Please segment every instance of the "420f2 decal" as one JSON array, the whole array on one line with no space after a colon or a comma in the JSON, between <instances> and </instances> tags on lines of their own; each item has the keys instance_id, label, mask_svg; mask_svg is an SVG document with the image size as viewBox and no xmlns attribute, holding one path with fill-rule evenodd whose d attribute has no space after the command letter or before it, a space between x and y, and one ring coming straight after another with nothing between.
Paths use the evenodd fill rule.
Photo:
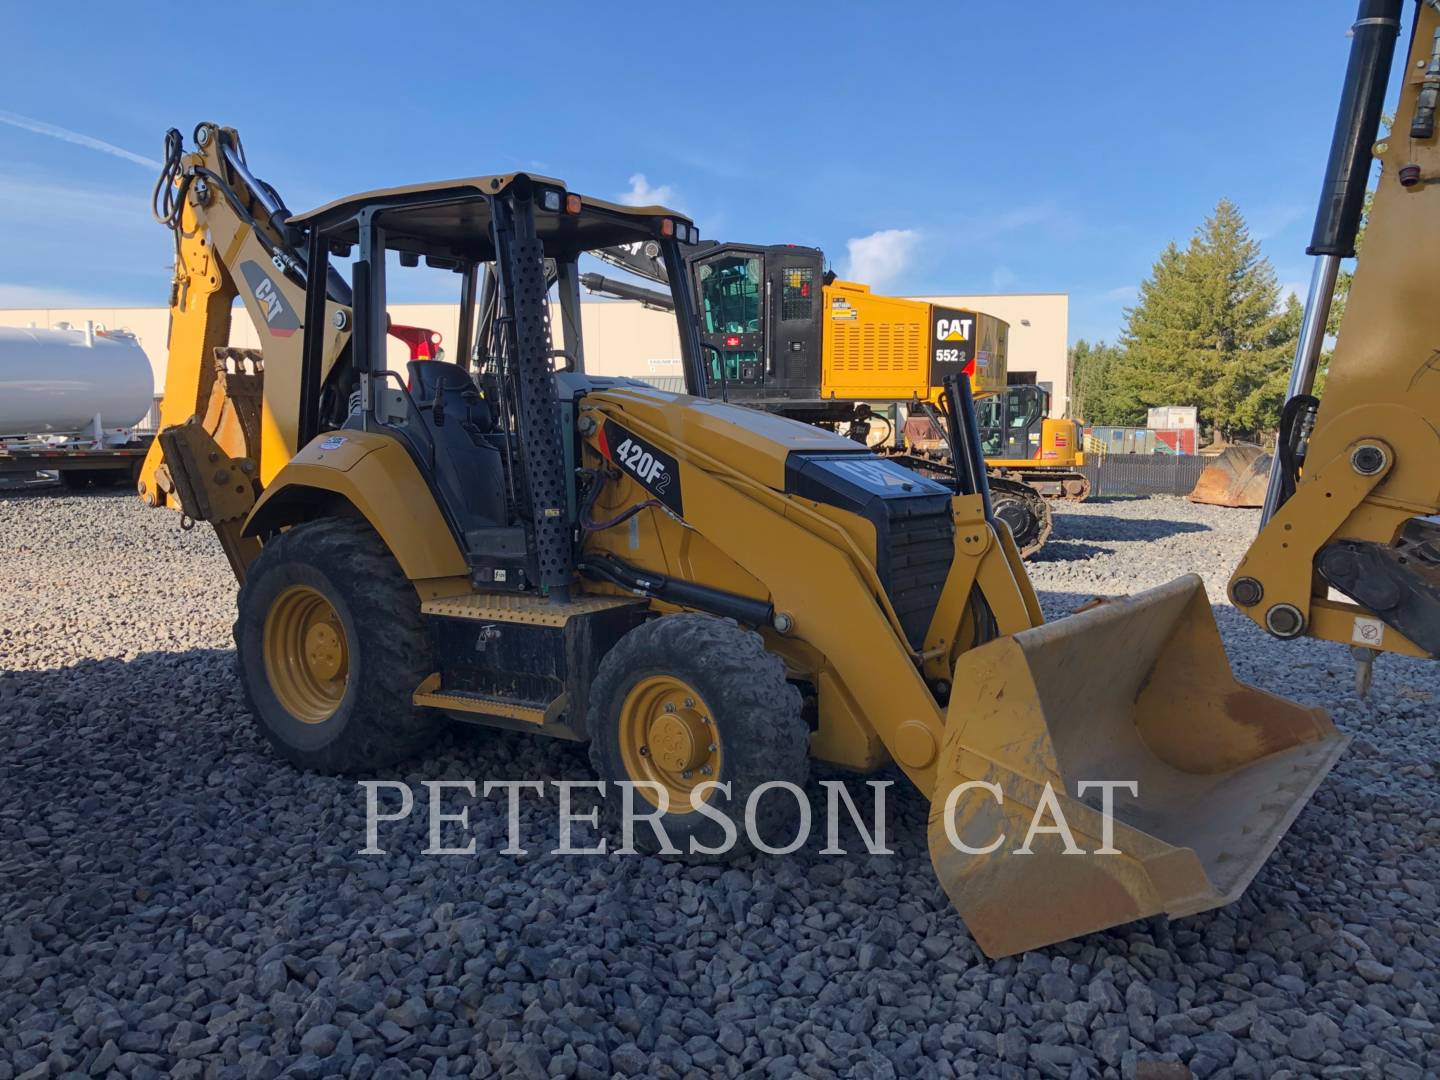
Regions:
<instances>
[{"instance_id":1,"label":"420f2 decal","mask_svg":"<svg viewBox=\"0 0 1440 1080\"><path fill-rule=\"evenodd\" d=\"M600 447L605 456L634 479L652 495L676 514L683 516L683 504L678 463L675 458L610 420L606 420L601 430Z\"/></svg>"}]
</instances>

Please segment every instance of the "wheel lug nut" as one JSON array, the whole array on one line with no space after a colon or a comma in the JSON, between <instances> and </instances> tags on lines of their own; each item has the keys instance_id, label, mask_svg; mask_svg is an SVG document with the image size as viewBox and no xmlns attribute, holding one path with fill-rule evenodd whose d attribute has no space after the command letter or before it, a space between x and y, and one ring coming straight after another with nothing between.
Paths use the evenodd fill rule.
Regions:
<instances>
[{"instance_id":1,"label":"wheel lug nut","mask_svg":"<svg viewBox=\"0 0 1440 1080\"><path fill-rule=\"evenodd\" d=\"M687 768L682 771L682 778L687 779L691 778L692 774L692 770Z\"/></svg>"},{"instance_id":2,"label":"wheel lug nut","mask_svg":"<svg viewBox=\"0 0 1440 1080\"><path fill-rule=\"evenodd\" d=\"M700 770L702 774L707 776L711 774L713 769L708 765L704 765Z\"/></svg>"},{"instance_id":3,"label":"wheel lug nut","mask_svg":"<svg viewBox=\"0 0 1440 1080\"><path fill-rule=\"evenodd\" d=\"M650 751L648 745L642 745L639 749L639 753L643 756L648 756Z\"/></svg>"},{"instance_id":4,"label":"wheel lug nut","mask_svg":"<svg viewBox=\"0 0 1440 1080\"><path fill-rule=\"evenodd\" d=\"M688 697L684 699L684 707L689 708L693 708L695 703L693 698Z\"/></svg>"},{"instance_id":5,"label":"wheel lug nut","mask_svg":"<svg viewBox=\"0 0 1440 1080\"><path fill-rule=\"evenodd\" d=\"M664 706L664 712L668 714L672 714L676 711L675 707L673 703L667 702Z\"/></svg>"}]
</instances>

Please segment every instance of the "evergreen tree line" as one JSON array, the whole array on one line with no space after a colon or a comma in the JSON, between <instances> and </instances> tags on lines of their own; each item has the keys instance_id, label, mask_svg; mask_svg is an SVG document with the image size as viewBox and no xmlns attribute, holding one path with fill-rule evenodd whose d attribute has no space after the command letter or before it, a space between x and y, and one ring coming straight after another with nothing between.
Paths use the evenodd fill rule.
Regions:
<instances>
[{"instance_id":1,"label":"evergreen tree line","mask_svg":"<svg viewBox=\"0 0 1440 1080\"><path fill-rule=\"evenodd\" d=\"M1231 441L1263 441L1277 427L1301 322L1302 306L1292 292L1282 299L1275 274L1234 204L1223 199L1183 249L1172 242L1167 246L1140 287L1136 305L1126 309L1126 327L1117 343L1077 341L1072 348L1072 415L1090 424L1144 426L1149 406L1197 405L1201 426ZM1349 274L1341 281L1331 324L1337 323Z\"/></svg>"}]
</instances>

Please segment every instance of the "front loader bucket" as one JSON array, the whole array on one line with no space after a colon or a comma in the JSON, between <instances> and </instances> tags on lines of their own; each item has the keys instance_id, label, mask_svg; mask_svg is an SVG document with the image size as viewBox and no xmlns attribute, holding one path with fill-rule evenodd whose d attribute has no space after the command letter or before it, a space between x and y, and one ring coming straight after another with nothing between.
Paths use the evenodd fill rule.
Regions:
<instances>
[{"instance_id":1,"label":"front loader bucket","mask_svg":"<svg viewBox=\"0 0 1440 1080\"><path fill-rule=\"evenodd\" d=\"M1205 467L1188 497L1191 502L1240 508L1257 508L1263 506L1271 467L1272 455L1255 446L1238 445L1227 448Z\"/></svg>"},{"instance_id":2,"label":"front loader bucket","mask_svg":"<svg viewBox=\"0 0 1440 1080\"><path fill-rule=\"evenodd\" d=\"M1234 679L1200 578L1189 576L992 642L963 655L956 666L929 825L929 845L935 872L979 945L990 956L1008 955L1160 913L1181 917L1229 903L1241 894L1347 744L1323 710L1307 708ZM1112 841L1106 853L1102 790L1080 790L1083 781L1136 781L1137 795L1114 788ZM1062 816L1082 854L1067 853L1063 835L1039 832L1022 853L1032 822L1054 830Z\"/></svg>"}]
</instances>

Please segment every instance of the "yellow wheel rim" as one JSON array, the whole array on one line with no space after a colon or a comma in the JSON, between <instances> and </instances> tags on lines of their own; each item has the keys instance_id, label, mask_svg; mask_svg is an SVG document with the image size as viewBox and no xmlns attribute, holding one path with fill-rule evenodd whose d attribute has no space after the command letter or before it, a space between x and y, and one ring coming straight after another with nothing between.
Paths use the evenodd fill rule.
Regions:
<instances>
[{"instance_id":1,"label":"yellow wheel rim","mask_svg":"<svg viewBox=\"0 0 1440 1080\"><path fill-rule=\"evenodd\" d=\"M689 813L691 792L702 782L719 780L722 752L713 714L700 694L680 678L669 675L651 675L640 680L627 695L620 708L619 737L622 760L629 780L658 783L667 793L670 812ZM636 789L651 805L661 805L656 792L643 786ZM706 802L713 793L713 789L705 793Z\"/></svg>"},{"instance_id":2,"label":"yellow wheel rim","mask_svg":"<svg viewBox=\"0 0 1440 1080\"><path fill-rule=\"evenodd\" d=\"M350 670L346 634L335 608L323 594L310 586L296 585L283 590L272 603L264 624L264 662L270 687L285 710L304 723L320 723L330 718L343 700Z\"/></svg>"}]
</instances>

